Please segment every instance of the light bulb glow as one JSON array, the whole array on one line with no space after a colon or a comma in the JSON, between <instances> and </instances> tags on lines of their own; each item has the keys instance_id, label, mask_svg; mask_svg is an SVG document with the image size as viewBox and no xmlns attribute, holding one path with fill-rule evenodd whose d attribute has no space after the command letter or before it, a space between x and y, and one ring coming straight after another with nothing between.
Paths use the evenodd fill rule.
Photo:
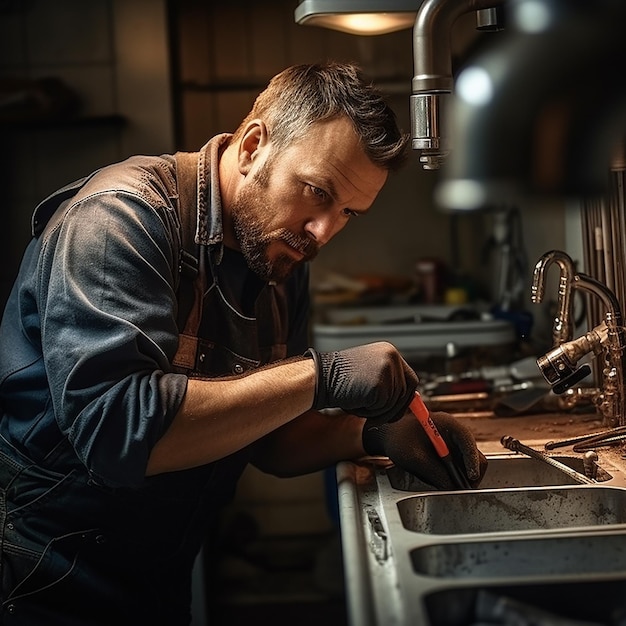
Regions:
<instances>
[{"instance_id":1,"label":"light bulb glow","mask_svg":"<svg viewBox=\"0 0 626 626\"><path fill-rule=\"evenodd\" d=\"M552 20L552 16L549 9L544 3L534 0L530 0L520 4L515 10L515 20L520 29L525 32L530 34L543 32L550 27Z\"/></svg>"},{"instance_id":2,"label":"light bulb glow","mask_svg":"<svg viewBox=\"0 0 626 626\"><path fill-rule=\"evenodd\" d=\"M483 106L489 103L493 96L494 91L492 81L487 71L482 68L475 66L470 66L462 71L459 76L456 83L456 90L457 96L467 103L474 106Z\"/></svg>"},{"instance_id":3,"label":"light bulb glow","mask_svg":"<svg viewBox=\"0 0 626 626\"><path fill-rule=\"evenodd\" d=\"M294 12L295 22L301 25L317 26L358 35L378 35L413 28L420 5L426 0L300 0Z\"/></svg>"}]
</instances>

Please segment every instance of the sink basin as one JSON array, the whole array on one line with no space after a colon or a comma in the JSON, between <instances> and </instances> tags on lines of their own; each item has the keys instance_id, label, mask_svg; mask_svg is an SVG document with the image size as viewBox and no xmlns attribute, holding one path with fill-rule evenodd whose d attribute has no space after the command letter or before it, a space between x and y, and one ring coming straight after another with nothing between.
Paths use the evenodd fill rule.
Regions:
<instances>
[{"instance_id":1,"label":"sink basin","mask_svg":"<svg viewBox=\"0 0 626 626\"><path fill-rule=\"evenodd\" d=\"M544 487L523 489L483 490L456 492L432 492L406 498L398 501L397 506L403 526L408 530L429 534L456 534L560 529L564 528L594 527L626 523L626 489L598 486L582 486Z\"/></svg>"},{"instance_id":2,"label":"sink basin","mask_svg":"<svg viewBox=\"0 0 626 626\"><path fill-rule=\"evenodd\" d=\"M604 533L593 535L574 535L562 537L477 541L428 545L412 550L411 558L415 572L421 575L443 578L461 579L468 578L515 578L541 576L547 578L555 576L594 576L599 574L624 573L626 569L626 547L623 534L612 534Z\"/></svg>"},{"instance_id":3,"label":"sink basin","mask_svg":"<svg viewBox=\"0 0 626 626\"><path fill-rule=\"evenodd\" d=\"M553 486L580 484L574 478L554 467L537 459L520 455L489 455L487 471L480 485L480 489L516 487ZM418 492L428 488L423 482L396 466L387 469L387 475L392 488L402 491ZM563 455L554 455L553 458L579 473L584 474L582 457ZM612 475L601 467L596 478L599 483L612 479Z\"/></svg>"},{"instance_id":4,"label":"sink basin","mask_svg":"<svg viewBox=\"0 0 626 626\"><path fill-rule=\"evenodd\" d=\"M427 624L441 626L466 626L470 624L505 624L578 625L597 626L620 623L619 619L624 613L624 603L623 592L626 582L623 577L615 580L599 579L586 579L585 581L547 584L541 581L530 584L510 586L496 584L477 587L448 587L426 595L424 600L427 616L423 616Z\"/></svg>"}]
</instances>

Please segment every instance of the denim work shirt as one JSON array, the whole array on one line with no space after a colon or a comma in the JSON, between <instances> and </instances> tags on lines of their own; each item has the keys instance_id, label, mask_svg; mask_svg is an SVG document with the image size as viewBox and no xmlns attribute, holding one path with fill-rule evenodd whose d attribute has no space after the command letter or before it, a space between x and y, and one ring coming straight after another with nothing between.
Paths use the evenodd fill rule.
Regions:
<instances>
[{"instance_id":1,"label":"denim work shirt","mask_svg":"<svg viewBox=\"0 0 626 626\"><path fill-rule=\"evenodd\" d=\"M0 396L3 415L0 434L37 463L45 465L47 457L65 438L95 481L112 486L137 486L141 484L151 448L171 422L185 394L187 377L172 372L169 363L177 347L176 309L177 225L174 202L176 189L169 158L135 157L97 172L55 212L43 232L29 243L6 308L0 331Z\"/></svg>"},{"instance_id":2,"label":"denim work shirt","mask_svg":"<svg viewBox=\"0 0 626 626\"><path fill-rule=\"evenodd\" d=\"M96 483L112 487L136 487L142 485L150 450L170 424L184 397L188 377L175 371L171 364L178 345L177 306L180 228L176 210L175 158L169 154L158 157L136 156L97 171L86 180L78 192L55 211L42 233L37 222L41 209L34 216L34 237L28 246L0 327L0 435L38 464L59 463L59 454L70 464L78 461ZM308 269L302 268L290 283L292 292L291 335L291 355L306 350L306 323L308 308ZM199 207L198 238L209 245L222 245L221 207L214 207L210 199ZM199 179L199 199L206 198L209 180ZM218 146L230 137L224 134L211 140ZM240 275L232 283L243 284Z\"/></svg>"},{"instance_id":3,"label":"denim work shirt","mask_svg":"<svg viewBox=\"0 0 626 626\"><path fill-rule=\"evenodd\" d=\"M150 451L172 421L185 395L188 376L172 366L182 328L178 306L181 228L177 212L179 176L174 155L155 157L138 156L102 169L44 201L34 213L33 233L0 326L0 497L0 621L9 625L60 624L177 626L190 623L191 566L221 507L230 497L249 456L248 448L206 466L144 477ZM199 154L208 159L206 169L198 164L197 241L206 255L220 259L203 302L207 307L200 332L208 344L221 343L222 352L241 341L238 328L260 342L251 346L253 368L279 353L288 356L305 352L307 338L308 268L300 268L280 287L257 282L257 317L244 314L243 297L249 298L250 273L240 253L222 249L221 205L216 165L219 146L228 139L225 134L212 139ZM208 359L222 375L224 358ZM215 311L219 308L233 318L227 323ZM275 343L281 351L266 349Z\"/></svg>"}]
</instances>

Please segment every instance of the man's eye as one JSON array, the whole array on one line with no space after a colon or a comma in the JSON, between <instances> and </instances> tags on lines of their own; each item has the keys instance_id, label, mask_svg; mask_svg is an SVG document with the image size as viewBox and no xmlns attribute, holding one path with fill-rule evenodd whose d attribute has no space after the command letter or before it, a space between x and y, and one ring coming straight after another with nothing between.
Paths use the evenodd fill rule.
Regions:
<instances>
[{"instance_id":1,"label":"man's eye","mask_svg":"<svg viewBox=\"0 0 626 626\"><path fill-rule=\"evenodd\" d=\"M343 214L349 217L355 217L359 216L359 213L356 211L348 208L344 208L343 210Z\"/></svg>"},{"instance_id":2,"label":"man's eye","mask_svg":"<svg viewBox=\"0 0 626 626\"><path fill-rule=\"evenodd\" d=\"M328 197L326 192L322 189L318 187L311 185L310 184L310 189L315 196L320 200L324 200Z\"/></svg>"}]
</instances>

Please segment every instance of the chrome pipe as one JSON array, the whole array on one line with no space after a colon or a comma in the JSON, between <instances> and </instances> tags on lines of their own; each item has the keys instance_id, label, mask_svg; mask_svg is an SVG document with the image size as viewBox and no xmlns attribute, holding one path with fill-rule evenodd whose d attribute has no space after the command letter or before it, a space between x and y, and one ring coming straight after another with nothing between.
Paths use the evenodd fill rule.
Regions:
<instances>
[{"instance_id":1,"label":"chrome pipe","mask_svg":"<svg viewBox=\"0 0 626 626\"><path fill-rule=\"evenodd\" d=\"M606 425L613 427L626 424L625 405L624 360L624 350L626 346L622 314L620 304L614 293L603 283L583 273L579 273L575 276L573 285L575 289L579 289L589 292L600 299L605 309L605 322L607 329L606 354L605 364L602 373L602 392L600 400L600 409Z\"/></svg>"},{"instance_id":2,"label":"chrome pipe","mask_svg":"<svg viewBox=\"0 0 626 626\"><path fill-rule=\"evenodd\" d=\"M503 4L505 0L424 0L417 13L413 29L413 48L414 72L410 102L412 137L412 148L421 152L420 161L424 169L438 169L449 152L450 146L446 115L453 87L452 60L450 41L452 26L461 15L471 12L497 7Z\"/></svg>"}]
</instances>

